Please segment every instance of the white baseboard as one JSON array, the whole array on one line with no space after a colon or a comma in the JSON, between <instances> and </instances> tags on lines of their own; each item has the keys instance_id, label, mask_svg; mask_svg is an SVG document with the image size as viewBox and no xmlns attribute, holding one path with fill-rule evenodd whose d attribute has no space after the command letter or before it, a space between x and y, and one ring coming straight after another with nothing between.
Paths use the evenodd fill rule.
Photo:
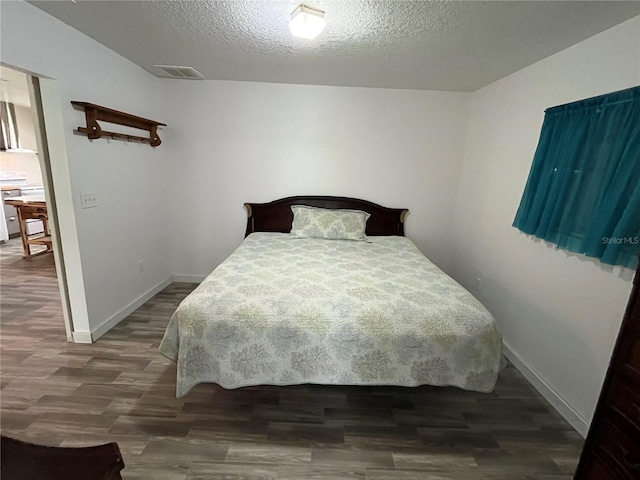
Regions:
<instances>
[{"instance_id":1,"label":"white baseboard","mask_svg":"<svg viewBox=\"0 0 640 480\"><path fill-rule=\"evenodd\" d=\"M533 370L516 354L510 349L508 345L503 344L503 353L507 358L537 390L556 410L584 439L586 437L589 427L589 422L585 419L557 392Z\"/></svg>"},{"instance_id":2,"label":"white baseboard","mask_svg":"<svg viewBox=\"0 0 640 480\"><path fill-rule=\"evenodd\" d=\"M117 324L136 310L154 296L172 283L172 278L168 278L145 292L123 309L114 315L97 328L90 333L91 341L89 342L78 342L81 343L89 343L94 342ZM76 332L74 332L74 342L76 337Z\"/></svg>"},{"instance_id":3,"label":"white baseboard","mask_svg":"<svg viewBox=\"0 0 640 480\"><path fill-rule=\"evenodd\" d=\"M89 344L93 343L91 333L89 332L74 331L72 334L73 343L76 343Z\"/></svg>"},{"instance_id":4,"label":"white baseboard","mask_svg":"<svg viewBox=\"0 0 640 480\"><path fill-rule=\"evenodd\" d=\"M173 282L178 283L200 283L207 277L202 275L191 275L177 274L173 274L172 277Z\"/></svg>"}]
</instances>

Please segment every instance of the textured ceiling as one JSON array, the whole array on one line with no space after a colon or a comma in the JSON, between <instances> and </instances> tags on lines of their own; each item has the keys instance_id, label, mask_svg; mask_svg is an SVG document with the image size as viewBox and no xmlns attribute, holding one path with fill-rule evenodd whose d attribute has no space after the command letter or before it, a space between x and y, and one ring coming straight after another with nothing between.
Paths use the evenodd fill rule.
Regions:
<instances>
[{"instance_id":1,"label":"textured ceiling","mask_svg":"<svg viewBox=\"0 0 640 480\"><path fill-rule=\"evenodd\" d=\"M210 79L459 91L473 91L526 66L640 14L639 1L459 1L307 0L305 4L324 10L327 25L323 33L313 41L292 37L287 27L290 14L300 2L286 0L220 1L68 1L35 1L31 3L91 37L151 72L160 75L154 64L191 66Z\"/></svg>"}]
</instances>

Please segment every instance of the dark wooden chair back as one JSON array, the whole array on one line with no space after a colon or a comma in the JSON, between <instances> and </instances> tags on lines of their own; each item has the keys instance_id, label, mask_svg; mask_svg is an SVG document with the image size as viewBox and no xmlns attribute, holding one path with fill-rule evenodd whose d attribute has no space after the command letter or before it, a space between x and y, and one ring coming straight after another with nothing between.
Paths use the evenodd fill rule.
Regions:
<instances>
[{"instance_id":1,"label":"dark wooden chair back","mask_svg":"<svg viewBox=\"0 0 640 480\"><path fill-rule=\"evenodd\" d=\"M112 443L96 446L76 448L66 447L52 447L33 444L8 437L2 436L0 440L0 479L5 480L122 480L120 472L125 466L117 443Z\"/></svg>"}]
</instances>

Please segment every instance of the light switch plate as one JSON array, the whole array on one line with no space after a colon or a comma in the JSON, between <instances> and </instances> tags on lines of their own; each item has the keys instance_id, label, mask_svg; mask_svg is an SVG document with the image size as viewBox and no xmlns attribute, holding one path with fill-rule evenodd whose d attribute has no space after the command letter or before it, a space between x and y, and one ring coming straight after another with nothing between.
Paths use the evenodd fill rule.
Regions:
<instances>
[{"instance_id":1,"label":"light switch plate","mask_svg":"<svg viewBox=\"0 0 640 480\"><path fill-rule=\"evenodd\" d=\"M88 193L82 193L80 194L81 200L81 207L84 209L90 208L97 207L97 201L95 193L91 192L86 192Z\"/></svg>"}]
</instances>

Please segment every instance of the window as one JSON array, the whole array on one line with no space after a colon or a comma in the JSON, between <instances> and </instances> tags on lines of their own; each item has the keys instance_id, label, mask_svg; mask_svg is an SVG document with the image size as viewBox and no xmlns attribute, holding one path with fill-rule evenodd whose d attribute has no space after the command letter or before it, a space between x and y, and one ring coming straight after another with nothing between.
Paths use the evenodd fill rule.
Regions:
<instances>
[{"instance_id":1,"label":"window","mask_svg":"<svg viewBox=\"0 0 640 480\"><path fill-rule=\"evenodd\" d=\"M547 109L540 137L524 192L513 225L522 231L553 243L560 248L599 259L603 263L635 268L640 252L640 86L629 89Z\"/></svg>"}]
</instances>

